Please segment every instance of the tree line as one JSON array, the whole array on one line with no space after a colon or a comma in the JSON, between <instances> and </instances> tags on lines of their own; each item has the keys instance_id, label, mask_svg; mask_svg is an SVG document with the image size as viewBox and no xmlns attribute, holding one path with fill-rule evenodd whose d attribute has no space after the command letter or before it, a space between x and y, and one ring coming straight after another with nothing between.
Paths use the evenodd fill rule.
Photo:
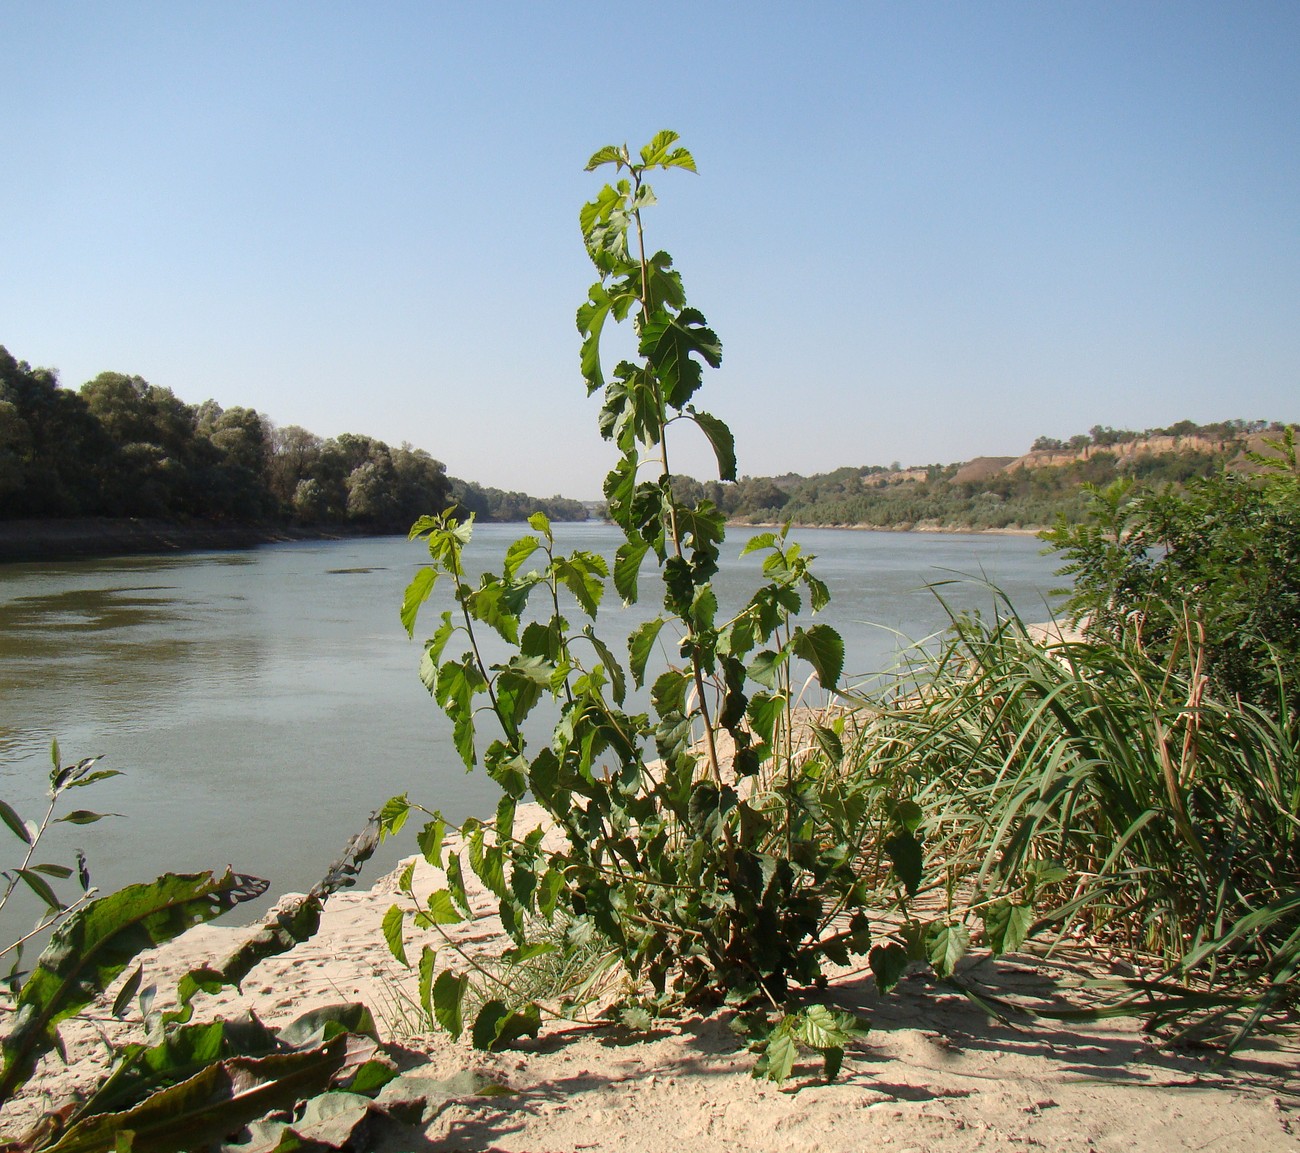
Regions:
<instances>
[{"instance_id":1,"label":"tree line","mask_svg":"<svg viewBox=\"0 0 1300 1153\"><path fill-rule=\"evenodd\" d=\"M239 406L224 408L212 399L192 405L138 376L105 371L75 391L61 386L54 371L19 361L0 345L0 519L107 517L328 526L351 525L376 531L404 531L417 517L456 505L484 520L522 519L539 509L555 520L586 519L588 509L580 502L559 497L543 500L448 477L443 463L407 443L395 448L376 438L350 433L324 439L297 425L278 426L255 409Z\"/></svg>"},{"instance_id":2,"label":"tree line","mask_svg":"<svg viewBox=\"0 0 1300 1153\"><path fill-rule=\"evenodd\" d=\"M1124 476L1154 487L1215 475L1258 432L1282 429L1277 423L1236 420L1201 426L1187 421L1139 435L1096 426L1090 435L1063 443L1040 437L1034 448L1079 448L1089 444L1099 449L1087 458L1050 466L1003 469L977 479L960 479L962 464L933 464L899 474L897 467L848 467L808 477L794 474L770 477L744 477L729 486L680 476L673 480L680 500L709 498L733 521L814 525L854 525L898 529L936 527L977 530L1044 527L1062 516L1069 523L1081 522L1091 505L1086 485L1105 486ZM1224 444L1223 452L1186 448L1175 451L1125 456L1108 449L1142 437L1158 435L1198 435Z\"/></svg>"}]
</instances>

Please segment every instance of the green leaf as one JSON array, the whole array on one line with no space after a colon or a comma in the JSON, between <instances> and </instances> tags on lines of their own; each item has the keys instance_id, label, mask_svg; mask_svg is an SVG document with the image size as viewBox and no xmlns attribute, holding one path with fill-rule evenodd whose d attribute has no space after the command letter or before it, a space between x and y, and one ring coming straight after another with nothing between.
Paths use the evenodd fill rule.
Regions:
<instances>
[{"instance_id":1,"label":"green leaf","mask_svg":"<svg viewBox=\"0 0 1300 1153\"><path fill-rule=\"evenodd\" d=\"M637 602L638 592L637 585L639 570L650 546L643 538L638 537L620 544L616 552L613 573L615 588L626 606Z\"/></svg>"},{"instance_id":2,"label":"green leaf","mask_svg":"<svg viewBox=\"0 0 1300 1153\"><path fill-rule=\"evenodd\" d=\"M65 822L77 825L84 825L97 822L107 816L117 816L121 814L103 814L87 810L75 810L55 819L55 823Z\"/></svg>"},{"instance_id":3,"label":"green leaf","mask_svg":"<svg viewBox=\"0 0 1300 1153\"><path fill-rule=\"evenodd\" d=\"M684 308L675 316L661 310L643 323L639 348L640 354L648 359L661 380L665 403L674 408L683 409L702 382L702 368L695 355L714 368L720 367L722 353L721 344L714 332L707 327L704 315L694 308Z\"/></svg>"},{"instance_id":4,"label":"green leaf","mask_svg":"<svg viewBox=\"0 0 1300 1153\"><path fill-rule=\"evenodd\" d=\"M35 870L21 868L16 871L18 876L45 904L50 911L56 912L62 910L65 906L48 883Z\"/></svg>"},{"instance_id":5,"label":"green leaf","mask_svg":"<svg viewBox=\"0 0 1300 1153\"><path fill-rule=\"evenodd\" d=\"M142 978L142 966L138 963L119 990L114 1000L110 1013L116 1018L121 1018L126 1011L141 986Z\"/></svg>"},{"instance_id":6,"label":"green leaf","mask_svg":"<svg viewBox=\"0 0 1300 1153\"><path fill-rule=\"evenodd\" d=\"M892 942L873 947L869 955L869 961L880 994L887 994L896 986L906 970L908 958L906 949L897 943Z\"/></svg>"},{"instance_id":7,"label":"green leaf","mask_svg":"<svg viewBox=\"0 0 1300 1153\"><path fill-rule=\"evenodd\" d=\"M680 670L670 669L656 678L651 690L652 705L662 718L671 714L684 712L686 695L690 682L689 675Z\"/></svg>"},{"instance_id":8,"label":"green leaf","mask_svg":"<svg viewBox=\"0 0 1300 1153\"><path fill-rule=\"evenodd\" d=\"M901 800L889 806L889 814L896 826L910 833L915 833L920 826L923 818L923 811L917 803L911 800Z\"/></svg>"},{"instance_id":9,"label":"green leaf","mask_svg":"<svg viewBox=\"0 0 1300 1153\"><path fill-rule=\"evenodd\" d=\"M834 689L843 670L844 658L844 643L837 631L827 625L818 624L806 629L797 627L791 640L791 646L796 655L812 664L822 687L828 690Z\"/></svg>"},{"instance_id":10,"label":"green leaf","mask_svg":"<svg viewBox=\"0 0 1300 1153\"><path fill-rule=\"evenodd\" d=\"M929 927L927 934L927 951L929 959L937 974L942 977L952 976L957 964L969 951L970 934L963 924L953 924L935 923Z\"/></svg>"},{"instance_id":11,"label":"green leaf","mask_svg":"<svg viewBox=\"0 0 1300 1153\"><path fill-rule=\"evenodd\" d=\"M434 1014L432 1002L432 988L436 951L428 945L423 945L421 952L418 969L419 977L419 996L421 1005L428 1020L434 1020Z\"/></svg>"},{"instance_id":12,"label":"green leaf","mask_svg":"<svg viewBox=\"0 0 1300 1153\"><path fill-rule=\"evenodd\" d=\"M468 976L445 970L438 975L433 985L432 996L434 1008L434 1015L438 1023L455 1038L459 1038L464 1029L463 1010L464 1000L468 984Z\"/></svg>"},{"instance_id":13,"label":"green leaf","mask_svg":"<svg viewBox=\"0 0 1300 1153\"><path fill-rule=\"evenodd\" d=\"M472 870L489 890L499 898L505 898L507 894L504 873L504 851L500 845L485 845L484 830L480 827L474 831L469 843L469 857Z\"/></svg>"},{"instance_id":14,"label":"green leaf","mask_svg":"<svg viewBox=\"0 0 1300 1153\"><path fill-rule=\"evenodd\" d=\"M405 590L400 612L400 619L409 636L413 636L414 628L420 607L425 603L432 592L440 574L431 566L422 566Z\"/></svg>"},{"instance_id":15,"label":"green leaf","mask_svg":"<svg viewBox=\"0 0 1300 1153\"><path fill-rule=\"evenodd\" d=\"M505 1048L524 1035L536 1037L540 1027L540 1014L536 1005L530 1004L521 1011L510 1012L502 1001L494 999L487 1002L477 1014L472 1031L472 1042L475 1049L490 1051Z\"/></svg>"},{"instance_id":16,"label":"green leaf","mask_svg":"<svg viewBox=\"0 0 1300 1153\"><path fill-rule=\"evenodd\" d=\"M122 775L119 770L100 770L67 782L66 788L85 787L99 781Z\"/></svg>"},{"instance_id":17,"label":"green leaf","mask_svg":"<svg viewBox=\"0 0 1300 1153\"><path fill-rule=\"evenodd\" d=\"M626 162L626 148L613 145L608 145L600 149L592 155L584 169L589 172L605 164L613 164L621 166Z\"/></svg>"},{"instance_id":18,"label":"green leaf","mask_svg":"<svg viewBox=\"0 0 1300 1153\"><path fill-rule=\"evenodd\" d=\"M471 616L483 622L493 629L510 645L518 645L518 618L514 611L512 602L514 590L497 578L489 574L483 574L481 586L464 598L464 606Z\"/></svg>"},{"instance_id":19,"label":"green leaf","mask_svg":"<svg viewBox=\"0 0 1300 1153\"><path fill-rule=\"evenodd\" d=\"M30 1073L38 1056L56 1043L55 1028L60 1021L80 1011L110 984L140 951L164 943L198 922L206 921L241 902L262 895L268 882L228 872L218 878L215 874L166 875L150 883L132 885L78 909L55 933L18 996L11 1030L3 1040L4 1068L0 1078L0 1100L6 1099Z\"/></svg>"},{"instance_id":20,"label":"green leaf","mask_svg":"<svg viewBox=\"0 0 1300 1153\"><path fill-rule=\"evenodd\" d=\"M448 883L448 890L452 900L467 920L473 916L465 886L460 856L453 852L448 858L445 871ZM462 836L468 836L472 831L469 821L462 826Z\"/></svg>"},{"instance_id":21,"label":"green leaf","mask_svg":"<svg viewBox=\"0 0 1300 1153\"><path fill-rule=\"evenodd\" d=\"M623 669L603 640L597 636L591 626L587 625L583 629L583 634L593 646L610 680L615 702L621 706L624 702L626 694L626 681Z\"/></svg>"},{"instance_id":22,"label":"green leaf","mask_svg":"<svg viewBox=\"0 0 1300 1153\"><path fill-rule=\"evenodd\" d=\"M915 895L919 887L923 873L922 845L908 829L900 829L884 841L884 848L893 865L894 873L904 885L910 895Z\"/></svg>"},{"instance_id":23,"label":"green leaf","mask_svg":"<svg viewBox=\"0 0 1300 1153\"><path fill-rule=\"evenodd\" d=\"M507 578L514 578L518 571L540 546L539 540L532 536L525 536L518 539L510 545L506 552L504 570Z\"/></svg>"},{"instance_id":24,"label":"green leaf","mask_svg":"<svg viewBox=\"0 0 1300 1153\"><path fill-rule=\"evenodd\" d=\"M428 915L434 924L454 924L459 923L465 919L457 909L450 892L446 889L439 889L430 894L426 901Z\"/></svg>"},{"instance_id":25,"label":"green leaf","mask_svg":"<svg viewBox=\"0 0 1300 1153\"><path fill-rule=\"evenodd\" d=\"M649 143L640 150L643 167L679 167L693 172L696 171L694 160L685 148L671 148L679 138L678 134L670 130L662 130L655 135Z\"/></svg>"},{"instance_id":26,"label":"green leaf","mask_svg":"<svg viewBox=\"0 0 1300 1153\"><path fill-rule=\"evenodd\" d=\"M692 411L691 417L704 433L712 446L717 460L720 481L735 481L737 466L734 437L728 426L721 420L707 413Z\"/></svg>"},{"instance_id":27,"label":"green leaf","mask_svg":"<svg viewBox=\"0 0 1300 1153\"><path fill-rule=\"evenodd\" d=\"M394 903L385 914L382 924L382 932L391 953L404 967L409 967L409 962L406 955L403 938L404 918L402 909Z\"/></svg>"},{"instance_id":28,"label":"green leaf","mask_svg":"<svg viewBox=\"0 0 1300 1153\"><path fill-rule=\"evenodd\" d=\"M820 1050L843 1045L866 1034L868 1028L852 1014L834 1011L824 1005L814 1003L806 1007L797 1017L796 1038L805 1046Z\"/></svg>"},{"instance_id":29,"label":"green leaf","mask_svg":"<svg viewBox=\"0 0 1300 1153\"><path fill-rule=\"evenodd\" d=\"M395 836L405 824L411 809L411 805L405 793L388 799L380 810L378 818L379 828L381 837L388 837Z\"/></svg>"},{"instance_id":30,"label":"green leaf","mask_svg":"<svg viewBox=\"0 0 1300 1153\"><path fill-rule=\"evenodd\" d=\"M628 638L629 658L629 668L632 673L636 687L640 688L644 682L646 666L659 635L666 622L663 617L657 617L640 625L632 631Z\"/></svg>"},{"instance_id":31,"label":"green leaf","mask_svg":"<svg viewBox=\"0 0 1300 1153\"><path fill-rule=\"evenodd\" d=\"M994 955L1015 952L1027 938L1034 923L1034 913L1032 907L1013 903L1005 898L982 909L985 943Z\"/></svg>"},{"instance_id":32,"label":"green leaf","mask_svg":"<svg viewBox=\"0 0 1300 1153\"><path fill-rule=\"evenodd\" d=\"M815 738L823 753L832 765L838 764L844 759L843 745L839 735L831 728L816 722L811 722L811 728Z\"/></svg>"},{"instance_id":33,"label":"green leaf","mask_svg":"<svg viewBox=\"0 0 1300 1153\"><path fill-rule=\"evenodd\" d=\"M378 1048L372 1039L346 1033L315 1049L256 1058L236 1057L206 1066L196 1075L150 1096L142 1103L126 1111L88 1116L65 1131L46 1153L96 1153L119 1148L118 1136L130 1131L135 1150L204 1149L271 1111L290 1108L298 1101L321 1093L342 1070L363 1065Z\"/></svg>"},{"instance_id":34,"label":"green leaf","mask_svg":"<svg viewBox=\"0 0 1300 1153\"><path fill-rule=\"evenodd\" d=\"M445 821L438 811L417 835L417 843L426 861L438 869L443 869L442 850L445 833Z\"/></svg>"},{"instance_id":35,"label":"green leaf","mask_svg":"<svg viewBox=\"0 0 1300 1153\"><path fill-rule=\"evenodd\" d=\"M72 868L68 866L44 863L33 865L33 870L47 876L51 876L57 879L66 879L72 875Z\"/></svg>"},{"instance_id":36,"label":"green leaf","mask_svg":"<svg viewBox=\"0 0 1300 1153\"><path fill-rule=\"evenodd\" d=\"M833 1082L837 1078L842 1066L844 1055L844 1049L838 1046L830 1046L823 1050L823 1076L827 1083Z\"/></svg>"},{"instance_id":37,"label":"green leaf","mask_svg":"<svg viewBox=\"0 0 1300 1153\"><path fill-rule=\"evenodd\" d=\"M0 818L17 837L30 845L32 841L32 836L15 810L7 803L0 799Z\"/></svg>"},{"instance_id":38,"label":"green leaf","mask_svg":"<svg viewBox=\"0 0 1300 1153\"><path fill-rule=\"evenodd\" d=\"M754 1077L764 1077L769 1080L778 1083L785 1081L792 1072L797 1054L797 1042L794 1035L795 1017L787 1016L776 1027L769 1036L760 1059L757 1063L753 1072Z\"/></svg>"},{"instance_id":39,"label":"green leaf","mask_svg":"<svg viewBox=\"0 0 1300 1153\"><path fill-rule=\"evenodd\" d=\"M604 559L596 554L576 550L570 557L555 558L554 570L557 577L573 595L587 615L594 618L604 591L603 578L608 575L607 565Z\"/></svg>"},{"instance_id":40,"label":"green leaf","mask_svg":"<svg viewBox=\"0 0 1300 1153\"><path fill-rule=\"evenodd\" d=\"M787 662L788 652L783 649L777 652L765 650L757 654L750 663L747 669L748 676L766 688L773 690L777 689L779 669Z\"/></svg>"}]
</instances>

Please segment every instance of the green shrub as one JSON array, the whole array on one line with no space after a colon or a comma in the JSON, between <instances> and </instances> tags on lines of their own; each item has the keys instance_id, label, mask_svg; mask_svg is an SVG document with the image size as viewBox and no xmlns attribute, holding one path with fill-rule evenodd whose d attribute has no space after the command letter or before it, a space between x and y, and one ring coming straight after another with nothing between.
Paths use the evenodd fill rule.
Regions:
<instances>
[{"instance_id":1,"label":"green shrub","mask_svg":"<svg viewBox=\"0 0 1300 1153\"><path fill-rule=\"evenodd\" d=\"M836 687L843 664L843 642L827 625L797 623L806 599L815 612L829 599L806 554L782 532L760 533L744 550L762 556L762 584L736 616L723 620L711 583L725 535L725 514L699 487L674 486L668 447L673 424L693 422L714 447L721 481L735 480L735 446L725 422L695 407L704 365L718 366L722 347L700 312L690 306L670 256L645 245L641 212L656 201L643 176L655 169L695 170L692 156L664 131L633 157L624 145L597 151L587 168L611 165L621 175L580 212L587 253L600 274L577 315L587 393L602 393L599 430L621 453L604 486L609 516L625 534L612 564L589 551L560 552L545 516L507 550L503 570L469 586L461 554L471 544L472 524L444 515L421 518L411 533L426 540L432 561L410 584L401 613L408 630L440 579L448 580L455 601L427 646L421 676L454 725L454 743L467 768L481 763L505 793L494 821L461 826L469 865L494 896L519 958L546 946L530 939L529 925L562 917L572 943L603 935L642 994L621 1006L624 1023L640 1025L672 1007L711 1009L725 1002L747 1010L765 1074L784 1079L799 1045L819 1050L831 1075L858 1026L849 1017L802 1001L803 991L823 980L823 965L872 948L859 878L867 795L860 780L841 771L838 735L828 726L813 753L796 747L793 716L805 669L827 691ZM609 583L624 602L636 601L644 563L657 565L664 611L627 637L624 661L594 629ZM447 824L436 815L419 838L428 861L448 871L449 887L408 912L420 927L436 929L469 914L459 857L443 848ZM437 973L427 945L421 956L421 998L453 1033L466 1027L467 964ZM471 1029L476 1044L491 1047L538 1028L539 1006L501 998L479 1008ZM515 804L530 792L567 837L563 850L543 852L539 833L515 840ZM607 379L600 351L605 324L632 318L638 359L620 361ZM524 729L530 713L549 697L560 717L541 748L531 748ZM413 807L397 797L382 814L387 832L397 831ZM489 664L480 638L488 631L509 648L509 659ZM390 946L403 959L400 908L388 923ZM634 705L630 687L648 688L649 711ZM479 739L484 719L496 735Z\"/></svg>"},{"instance_id":2,"label":"green shrub","mask_svg":"<svg viewBox=\"0 0 1300 1153\"><path fill-rule=\"evenodd\" d=\"M983 922L984 942L996 952L1016 947L1031 930L1054 936L1076 927L1129 960L1141 974L1110 1007L1195 1026L1235 1021L1234 1044L1267 1015L1296 1006L1300 935L1300 719L1285 703L1295 694L1275 667L1271 710L1215 696L1177 667L1111 640L1043 645L1011 615L995 624L961 619L940 652L924 655L889 691L864 702L874 710L854 754L880 779L911 781L928 852L941 859L963 923Z\"/></svg>"},{"instance_id":3,"label":"green shrub","mask_svg":"<svg viewBox=\"0 0 1300 1153\"><path fill-rule=\"evenodd\" d=\"M1227 472L1155 493L1137 490L1126 481L1093 493L1089 520L1077 526L1059 525L1042 536L1066 558L1061 574L1074 578L1067 611L1090 635L1141 648L1157 661L1171 661L1190 677L1205 676L1215 693L1277 712L1279 684L1290 694L1284 705L1293 711L1300 707L1300 481L1292 430L1286 430L1267 456L1253 454L1257 474Z\"/></svg>"}]
</instances>

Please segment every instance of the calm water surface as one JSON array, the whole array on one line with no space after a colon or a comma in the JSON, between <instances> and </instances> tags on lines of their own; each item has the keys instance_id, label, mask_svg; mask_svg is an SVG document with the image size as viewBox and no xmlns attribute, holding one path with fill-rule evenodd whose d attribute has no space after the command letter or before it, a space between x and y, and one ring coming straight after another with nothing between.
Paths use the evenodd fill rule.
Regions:
<instances>
[{"instance_id":1,"label":"calm water surface","mask_svg":"<svg viewBox=\"0 0 1300 1153\"><path fill-rule=\"evenodd\" d=\"M124 774L75 796L74 804L123 814L91 826L63 826L47 860L84 845L95 881L104 891L163 872L233 867L271 879L271 895L242 912L252 917L276 894L309 888L371 811L401 791L455 819L495 807L495 787L482 773L465 774L451 746L449 726L416 677L421 645L407 639L397 617L402 591L427 554L402 538L269 545L249 552L189 554L0 567L0 794L25 816L35 816L47 783L49 742L57 737L66 761L95 753ZM997 582L1027 620L1044 619L1055 563L1035 538L803 530L793 535L819 558L815 569L834 594L824 618L845 635L848 673L863 676L891 665L904 640L919 640L943 627L947 616L926 583L975 577L941 590L954 605L992 610L992 595L978 580ZM737 558L750 529L730 534L717 584L724 609L742 604L757 580L758 558ZM621 536L606 524L558 526L562 545L612 553ZM472 552L494 568L520 525L479 525ZM610 644L658 606L653 603L601 613ZM385 846L366 870L371 879L415 847L413 837ZM416 636L428 635L443 605L430 603ZM0 828L0 865L11 866L13 839Z\"/></svg>"}]
</instances>

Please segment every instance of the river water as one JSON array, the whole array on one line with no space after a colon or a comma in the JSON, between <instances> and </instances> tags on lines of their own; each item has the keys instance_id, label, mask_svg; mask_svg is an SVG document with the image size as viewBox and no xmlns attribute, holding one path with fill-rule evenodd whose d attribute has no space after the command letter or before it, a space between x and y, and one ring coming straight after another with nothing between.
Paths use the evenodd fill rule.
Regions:
<instances>
[{"instance_id":1,"label":"river water","mask_svg":"<svg viewBox=\"0 0 1300 1153\"><path fill-rule=\"evenodd\" d=\"M271 880L269 896L240 911L249 920L277 894L308 889L372 811L398 792L456 819L493 811L496 788L481 772L466 774L451 745L449 725L418 679L419 639L432 631L443 603L430 602L411 642L397 619L403 590L427 553L401 537L263 546L252 550L0 566L0 795L26 817L36 816L48 783L50 741L58 739L65 762L98 753L123 775L69 795L72 805L122 814L92 825L59 825L45 859L65 861L74 845L86 848L94 882L104 891L166 872L233 867ZM791 535L819 558L814 569L832 590L832 605L819 616L845 636L849 679L887 669L903 645L942 630L948 618L928 583L946 582L940 592L953 606L993 612L992 581L1028 621L1045 619L1057 562L1031 537L800 530ZM758 580L758 557L738 558L751 529L731 531L716 584L724 607L738 607ZM602 634L618 653L629 628L657 609L653 585L643 580L643 603L628 611L611 602L601 614ZM557 525L560 544L612 554L621 537L610 525ZM527 529L514 524L477 526L471 556L498 568L506 545ZM415 847L410 829L366 866L371 879ZM0 827L0 868L16 865L19 842Z\"/></svg>"}]
</instances>

